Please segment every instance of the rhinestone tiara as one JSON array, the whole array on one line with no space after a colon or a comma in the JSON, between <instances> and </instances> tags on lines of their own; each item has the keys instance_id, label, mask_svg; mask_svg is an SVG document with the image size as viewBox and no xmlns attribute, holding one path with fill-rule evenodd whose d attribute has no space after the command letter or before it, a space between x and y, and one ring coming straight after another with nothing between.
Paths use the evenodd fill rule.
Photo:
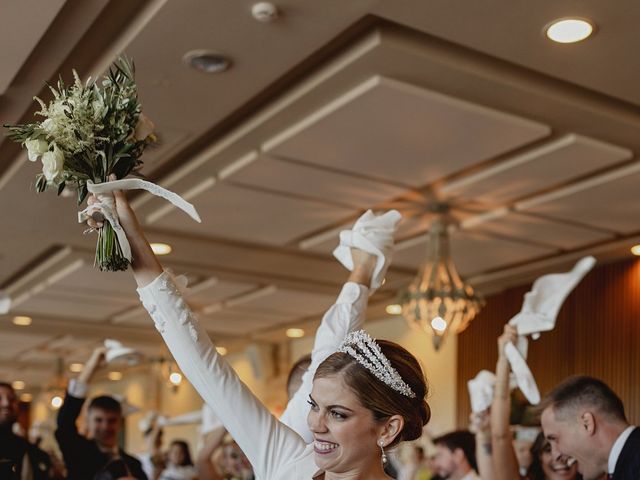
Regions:
<instances>
[{"instance_id":1,"label":"rhinestone tiara","mask_svg":"<svg viewBox=\"0 0 640 480\"><path fill-rule=\"evenodd\" d=\"M352 357L361 365L369 371L378 379L396 391L410 398L415 398L416 395L406 382L404 382L399 373L395 370L374 339L365 330L360 330L349 333L338 349L338 352L346 353Z\"/></svg>"}]
</instances>

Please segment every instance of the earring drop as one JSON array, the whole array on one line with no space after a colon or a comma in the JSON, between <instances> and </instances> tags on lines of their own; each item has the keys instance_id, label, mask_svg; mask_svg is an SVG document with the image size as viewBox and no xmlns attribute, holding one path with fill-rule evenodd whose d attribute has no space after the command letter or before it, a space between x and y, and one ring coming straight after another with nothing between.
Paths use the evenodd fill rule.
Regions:
<instances>
[{"instance_id":1,"label":"earring drop","mask_svg":"<svg viewBox=\"0 0 640 480\"><path fill-rule=\"evenodd\" d=\"M387 456L384 450L383 444L384 444L383 440L379 440L378 445L380 446L381 452L381 459L383 468L387 464L388 460Z\"/></svg>"}]
</instances>

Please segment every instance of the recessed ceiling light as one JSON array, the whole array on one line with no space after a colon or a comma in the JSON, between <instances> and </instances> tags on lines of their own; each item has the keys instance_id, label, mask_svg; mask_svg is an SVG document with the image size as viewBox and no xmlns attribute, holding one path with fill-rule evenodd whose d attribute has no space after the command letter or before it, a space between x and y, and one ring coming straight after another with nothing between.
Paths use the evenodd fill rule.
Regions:
<instances>
[{"instance_id":1,"label":"recessed ceiling light","mask_svg":"<svg viewBox=\"0 0 640 480\"><path fill-rule=\"evenodd\" d=\"M225 356L228 352L227 348L219 346L215 348L219 354L223 356Z\"/></svg>"},{"instance_id":2,"label":"recessed ceiling light","mask_svg":"<svg viewBox=\"0 0 640 480\"><path fill-rule=\"evenodd\" d=\"M72 363L71 365L70 363L69 369L71 372L78 373L83 371L84 365L81 363Z\"/></svg>"},{"instance_id":3,"label":"recessed ceiling light","mask_svg":"<svg viewBox=\"0 0 640 480\"><path fill-rule=\"evenodd\" d=\"M286 332L287 337L292 338L300 338L304 336L305 334L304 330L299 328L288 328Z\"/></svg>"},{"instance_id":4,"label":"recessed ceiling light","mask_svg":"<svg viewBox=\"0 0 640 480\"><path fill-rule=\"evenodd\" d=\"M447 323L443 318L439 317L435 317L431 322L431 325L433 329L439 332L443 332L447 327Z\"/></svg>"},{"instance_id":5,"label":"recessed ceiling light","mask_svg":"<svg viewBox=\"0 0 640 480\"><path fill-rule=\"evenodd\" d=\"M631 248L631 252L633 255L640 256L640 244L639 244L637 245L636 245Z\"/></svg>"},{"instance_id":6,"label":"recessed ceiling light","mask_svg":"<svg viewBox=\"0 0 640 480\"><path fill-rule=\"evenodd\" d=\"M27 326L31 325L32 321L32 318L27 316L17 316L13 318L13 322L15 325L22 326Z\"/></svg>"},{"instance_id":7,"label":"recessed ceiling light","mask_svg":"<svg viewBox=\"0 0 640 480\"><path fill-rule=\"evenodd\" d=\"M25 387L25 382L20 380L15 380L17 381L13 381L12 384L11 384L14 390L23 390Z\"/></svg>"},{"instance_id":8,"label":"recessed ceiling light","mask_svg":"<svg viewBox=\"0 0 640 480\"><path fill-rule=\"evenodd\" d=\"M180 384L182 381L182 376L181 374L177 372L173 372L169 377L170 382L174 385L180 385Z\"/></svg>"},{"instance_id":9,"label":"recessed ceiling light","mask_svg":"<svg viewBox=\"0 0 640 480\"><path fill-rule=\"evenodd\" d=\"M593 25L586 20L574 18L565 18L553 22L545 28L545 32L548 38L559 43L573 43L581 41L589 37L592 33L594 29Z\"/></svg>"},{"instance_id":10,"label":"recessed ceiling light","mask_svg":"<svg viewBox=\"0 0 640 480\"><path fill-rule=\"evenodd\" d=\"M122 379L123 375L121 372L117 371L110 371L107 376L109 379L110 380L114 381L118 381Z\"/></svg>"},{"instance_id":11,"label":"recessed ceiling light","mask_svg":"<svg viewBox=\"0 0 640 480\"><path fill-rule=\"evenodd\" d=\"M230 68L231 64L231 60L226 56L205 50L193 50L185 54L183 58L184 62L191 67L202 72L211 74L224 72Z\"/></svg>"},{"instance_id":12,"label":"recessed ceiling light","mask_svg":"<svg viewBox=\"0 0 640 480\"><path fill-rule=\"evenodd\" d=\"M388 314L393 315L398 315L402 313L402 306L398 304L389 304L391 305L387 305L385 309Z\"/></svg>"},{"instance_id":13,"label":"recessed ceiling light","mask_svg":"<svg viewBox=\"0 0 640 480\"><path fill-rule=\"evenodd\" d=\"M33 395L29 393L24 393L20 395L20 401L27 403L32 401L33 399Z\"/></svg>"},{"instance_id":14,"label":"recessed ceiling light","mask_svg":"<svg viewBox=\"0 0 640 480\"><path fill-rule=\"evenodd\" d=\"M172 247L168 244L162 243L151 243L150 245L154 253L155 254L160 256L164 255L168 255L172 251Z\"/></svg>"},{"instance_id":15,"label":"recessed ceiling light","mask_svg":"<svg viewBox=\"0 0 640 480\"><path fill-rule=\"evenodd\" d=\"M63 400L61 397L56 395L51 400L51 405L54 409L58 409L62 406Z\"/></svg>"}]
</instances>

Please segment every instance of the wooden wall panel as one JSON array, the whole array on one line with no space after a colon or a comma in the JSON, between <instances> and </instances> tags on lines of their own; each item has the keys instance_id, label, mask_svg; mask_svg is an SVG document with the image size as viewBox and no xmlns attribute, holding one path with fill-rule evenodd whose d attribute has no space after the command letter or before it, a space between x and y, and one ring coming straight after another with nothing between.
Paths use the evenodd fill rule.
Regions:
<instances>
[{"instance_id":1,"label":"wooden wall panel","mask_svg":"<svg viewBox=\"0 0 640 480\"><path fill-rule=\"evenodd\" d=\"M640 261L628 260L596 267L569 296L559 314L555 330L544 333L538 341L530 341L528 362L543 395L569 375L584 374L597 377L609 384L623 400L628 418L632 424L640 425ZM457 421L460 427L466 427L470 408L466 382L483 369L494 371L497 358L497 338L506 322L520 310L524 294L531 288L527 285L510 289L487 299L487 305L465 332L459 335L457 383L458 398Z\"/></svg>"}]
</instances>

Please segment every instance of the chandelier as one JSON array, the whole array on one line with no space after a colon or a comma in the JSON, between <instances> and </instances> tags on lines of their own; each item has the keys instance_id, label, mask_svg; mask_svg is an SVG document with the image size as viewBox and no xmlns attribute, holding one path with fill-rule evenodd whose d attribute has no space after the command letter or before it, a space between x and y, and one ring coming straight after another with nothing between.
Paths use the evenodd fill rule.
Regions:
<instances>
[{"instance_id":1,"label":"chandelier","mask_svg":"<svg viewBox=\"0 0 640 480\"><path fill-rule=\"evenodd\" d=\"M484 300L471 286L460 278L450 254L448 227L450 223L448 219L448 205L439 204L431 208L439 215L431 224L428 235L427 256L416 277L400 297L402 314L410 326L418 328L430 334L436 351L440 348L445 337L449 332L460 333L466 328L484 305Z\"/></svg>"}]
</instances>

